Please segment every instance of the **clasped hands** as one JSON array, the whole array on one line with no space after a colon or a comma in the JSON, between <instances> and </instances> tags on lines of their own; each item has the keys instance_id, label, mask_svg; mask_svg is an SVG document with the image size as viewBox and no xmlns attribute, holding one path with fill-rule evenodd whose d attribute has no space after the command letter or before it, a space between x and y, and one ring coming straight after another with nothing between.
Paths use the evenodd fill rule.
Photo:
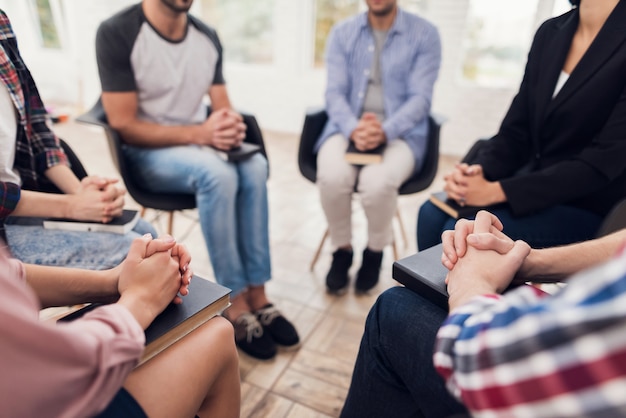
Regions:
<instances>
[{"instance_id":1,"label":"clasped hands","mask_svg":"<svg viewBox=\"0 0 626 418\"><path fill-rule=\"evenodd\" d=\"M184 244L178 244L174 238L168 235L154 239L148 234L133 241L127 256L123 262L112 270L117 280L117 288L120 295L119 303L124 304L131 312L145 329L160 312L170 303L181 304L183 296L188 295L188 288L193 272L189 265L192 257Z\"/></svg>"},{"instance_id":2,"label":"clasped hands","mask_svg":"<svg viewBox=\"0 0 626 418\"><path fill-rule=\"evenodd\" d=\"M368 151L376 148L380 145L386 142L386 136L382 128L382 125L375 114L370 112L365 112L362 116L353 132L351 134L350 138L354 143L357 150L362 151Z\"/></svg>"},{"instance_id":3,"label":"clasped hands","mask_svg":"<svg viewBox=\"0 0 626 418\"><path fill-rule=\"evenodd\" d=\"M86 221L100 221L105 223L109 222L115 217L121 215L123 211L125 190L117 187L118 180L96 176L87 176L81 180L78 188L73 194L69 195L68 214L67 218Z\"/></svg>"},{"instance_id":4,"label":"clasped hands","mask_svg":"<svg viewBox=\"0 0 626 418\"><path fill-rule=\"evenodd\" d=\"M520 240L514 241L502 232L503 226L500 220L494 215L486 211L479 211L474 221L462 219L457 222L454 230L446 231L442 234L442 263L449 271L446 278L446 282L448 289L450 310L466 302L474 296L486 294L500 293L506 289L522 266L531 249L528 244Z\"/></svg>"},{"instance_id":5,"label":"clasped hands","mask_svg":"<svg viewBox=\"0 0 626 418\"><path fill-rule=\"evenodd\" d=\"M227 151L231 149L239 147L245 138L246 126L241 115L235 111L229 108L224 108L212 112L208 118L200 125L201 133L200 138L201 145L209 145L220 150Z\"/></svg>"},{"instance_id":6,"label":"clasped hands","mask_svg":"<svg viewBox=\"0 0 626 418\"><path fill-rule=\"evenodd\" d=\"M491 182L485 179L482 166L477 164L471 165L464 163L458 163L452 172L444 176L445 183L444 188L449 198L454 200L461 205L480 206L487 206L506 201L506 197L501 187L499 182Z\"/></svg>"}]
</instances>

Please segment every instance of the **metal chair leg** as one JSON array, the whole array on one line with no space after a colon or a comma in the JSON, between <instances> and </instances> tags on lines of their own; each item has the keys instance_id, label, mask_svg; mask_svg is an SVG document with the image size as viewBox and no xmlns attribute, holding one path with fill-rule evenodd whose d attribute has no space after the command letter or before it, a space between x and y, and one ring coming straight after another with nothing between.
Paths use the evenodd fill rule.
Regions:
<instances>
[{"instance_id":1,"label":"metal chair leg","mask_svg":"<svg viewBox=\"0 0 626 418\"><path fill-rule=\"evenodd\" d=\"M327 228L323 236L314 256L311 262L310 267L310 271L313 272L315 264L317 263L319 257L324 244L329 234L329 229Z\"/></svg>"}]
</instances>

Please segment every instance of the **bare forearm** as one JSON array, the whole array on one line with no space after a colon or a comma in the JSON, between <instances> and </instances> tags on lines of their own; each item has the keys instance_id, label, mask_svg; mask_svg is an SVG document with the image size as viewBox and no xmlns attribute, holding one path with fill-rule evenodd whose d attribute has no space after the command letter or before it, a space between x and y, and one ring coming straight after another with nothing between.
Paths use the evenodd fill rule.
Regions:
<instances>
[{"instance_id":1,"label":"bare forearm","mask_svg":"<svg viewBox=\"0 0 626 418\"><path fill-rule=\"evenodd\" d=\"M188 125L168 126L136 120L126 125L117 128L126 143L137 146L148 147L160 147L180 145L184 145L200 143L200 130L199 125Z\"/></svg>"},{"instance_id":2,"label":"bare forearm","mask_svg":"<svg viewBox=\"0 0 626 418\"><path fill-rule=\"evenodd\" d=\"M71 194L76 192L80 186L80 181L68 166L64 165L57 165L50 168L45 172L46 177L53 183L62 191L67 194Z\"/></svg>"},{"instance_id":3,"label":"bare forearm","mask_svg":"<svg viewBox=\"0 0 626 418\"><path fill-rule=\"evenodd\" d=\"M25 264L26 279L38 296L43 307L70 305L89 302L113 302L119 297L117 289L117 282L115 270L96 271L58 267L44 266Z\"/></svg>"},{"instance_id":4,"label":"bare forearm","mask_svg":"<svg viewBox=\"0 0 626 418\"><path fill-rule=\"evenodd\" d=\"M26 190L22 190L20 199L13 213L16 216L54 217L64 218L68 217L69 213L70 199L68 195L30 191Z\"/></svg>"},{"instance_id":5,"label":"bare forearm","mask_svg":"<svg viewBox=\"0 0 626 418\"><path fill-rule=\"evenodd\" d=\"M601 238L575 244L538 250L532 250L519 272L518 278L533 281L554 282L562 280L573 274L609 259L626 241L626 228L617 232Z\"/></svg>"}]
</instances>

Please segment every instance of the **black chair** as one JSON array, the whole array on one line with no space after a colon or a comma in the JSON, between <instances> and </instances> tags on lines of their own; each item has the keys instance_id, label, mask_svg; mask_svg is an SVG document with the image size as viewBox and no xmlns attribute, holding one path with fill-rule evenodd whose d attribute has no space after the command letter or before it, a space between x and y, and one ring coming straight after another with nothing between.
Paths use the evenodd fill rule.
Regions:
<instances>
[{"instance_id":1,"label":"black chair","mask_svg":"<svg viewBox=\"0 0 626 418\"><path fill-rule=\"evenodd\" d=\"M133 175L122 149L123 141L119 133L110 126L100 97L91 109L77 118L77 121L102 127L105 133L113 161L123 180L129 194L142 208L142 217L145 213L145 209L168 212L169 216L167 233L172 235L174 212L196 208L195 195L186 193L170 193L154 192L146 189ZM257 144L261 147L263 155L267 157L262 134L254 116L242 113L247 129L245 141Z\"/></svg>"},{"instance_id":2,"label":"black chair","mask_svg":"<svg viewBox=\"0 0 626 418\"><path fill-rule=\"evenodd\" d=\"M604 236L617 231L626 227L626 197L616 203L611 210L603 220L596 234L596 238ZM486 144L489 138L479 138L472 146L462 160L464 162L470 162L476 157L481 147Z\"/></svg>"},{"instance_id":3,"label":"black chair","mask_svg":"<svg viewBox=\"0 0 626 418\"><path fill-rule=\"evenodd\" d=\"M437 173L439 158L440 130L445 118L431 113L429 117L429 126L428 145L422 169L402 184L399 190L399 195L407 195L423 191L431 185ZM321 134L328 120L328 116L324 108L315 108L307 111L301 135L298 153L298 164L300 172L305 178L314 183L316 182L317 163L314 151L314 146ZM313 271L329 232L327 227L310 265L310 270ZM407 240L406 233L399 210L395 211L403 241L406 246ZM399 258L394 236L392 246L395 260Z\"/></svg>"},{"instance_id":4,"label":"black chair","mask_svg":"<svg viewBox=\"0 0 626 418\"><path fill-rule=\"evenodd\" d=\"M80 180L87 176L87 172L78 157L68 143L63 140L64 139L59 138L60 145L67 157L70 164L70 167L78 179ZM43 180L39 186L36 191L51 193L62 194L64 193L59 189L51 182L47 180Z\"/></svg>"}]
</instances>

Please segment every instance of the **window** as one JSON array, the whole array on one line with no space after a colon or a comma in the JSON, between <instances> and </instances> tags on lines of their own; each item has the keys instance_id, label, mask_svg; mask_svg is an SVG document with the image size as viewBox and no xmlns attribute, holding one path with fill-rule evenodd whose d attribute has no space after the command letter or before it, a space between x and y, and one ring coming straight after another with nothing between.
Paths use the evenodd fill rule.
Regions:
<instances>
[{"instance_id":1,"label":"window","mask_svg":"<svg viewBox=\"0 0 626 418\"><path fill-rule=\"evenodd\" d=\"M462 75L464 79L481 86L496 87L509 87L519 84L523 75L527 55L533 35L538 0L527 0L514 2L498 0L470 0L468 16L467 31L464 37Z\"/></svg>"},{"instance_id":2,"label":"window","mask_svg":"<svg viewBox=\"0 0 626 418\"><path fill-rule=\"evenodd\" d=\"M62 49L62 44L60 34L58 29L60 22L60 12L61 12L59 4L55 1L53 5L50 0L33 0L35 18L35 22L39 30L41 44L44 48L53 49Z\"/></svg>"},{"instance_id":3,"label":"window","mask_svg":"<svg viewBox=\"0 0 626 418\"><path fill-rule=\"evenodd\" d=\"M273 62L273 39L274 33L273 28L274 0L201 0L201 19L217 30L221 42L224 48L225 59L232 62L265 64Z\"/></svg>"},{"instance_id":4,"label":"window","mask_svg":"<svg viewBox=\"0 0 626 418\"><path fill-rule=\"evenodd\" d=\"M315 11L315 33L314 64L319 67L324 65L324 59L326 40L334 24L348 17L356 14L359 10L359 4L362 0L316 0Z\"/></svg>"},{"instance_id":5,"label":"window","mask_svg":"<svg viewBox=\"0 0 626 418\"><path fill-rule=\"evenodd\" d=\"M356 14L360 11L366 11L366 5L364 0L315 0L315 32L314 63L315 67L320 67L324 65L324 57L327 38L333 25L342 20ZM399 0L399 6L408 11L414 13L423 13L425 0Z\"/></svg>"}]
</instances>

